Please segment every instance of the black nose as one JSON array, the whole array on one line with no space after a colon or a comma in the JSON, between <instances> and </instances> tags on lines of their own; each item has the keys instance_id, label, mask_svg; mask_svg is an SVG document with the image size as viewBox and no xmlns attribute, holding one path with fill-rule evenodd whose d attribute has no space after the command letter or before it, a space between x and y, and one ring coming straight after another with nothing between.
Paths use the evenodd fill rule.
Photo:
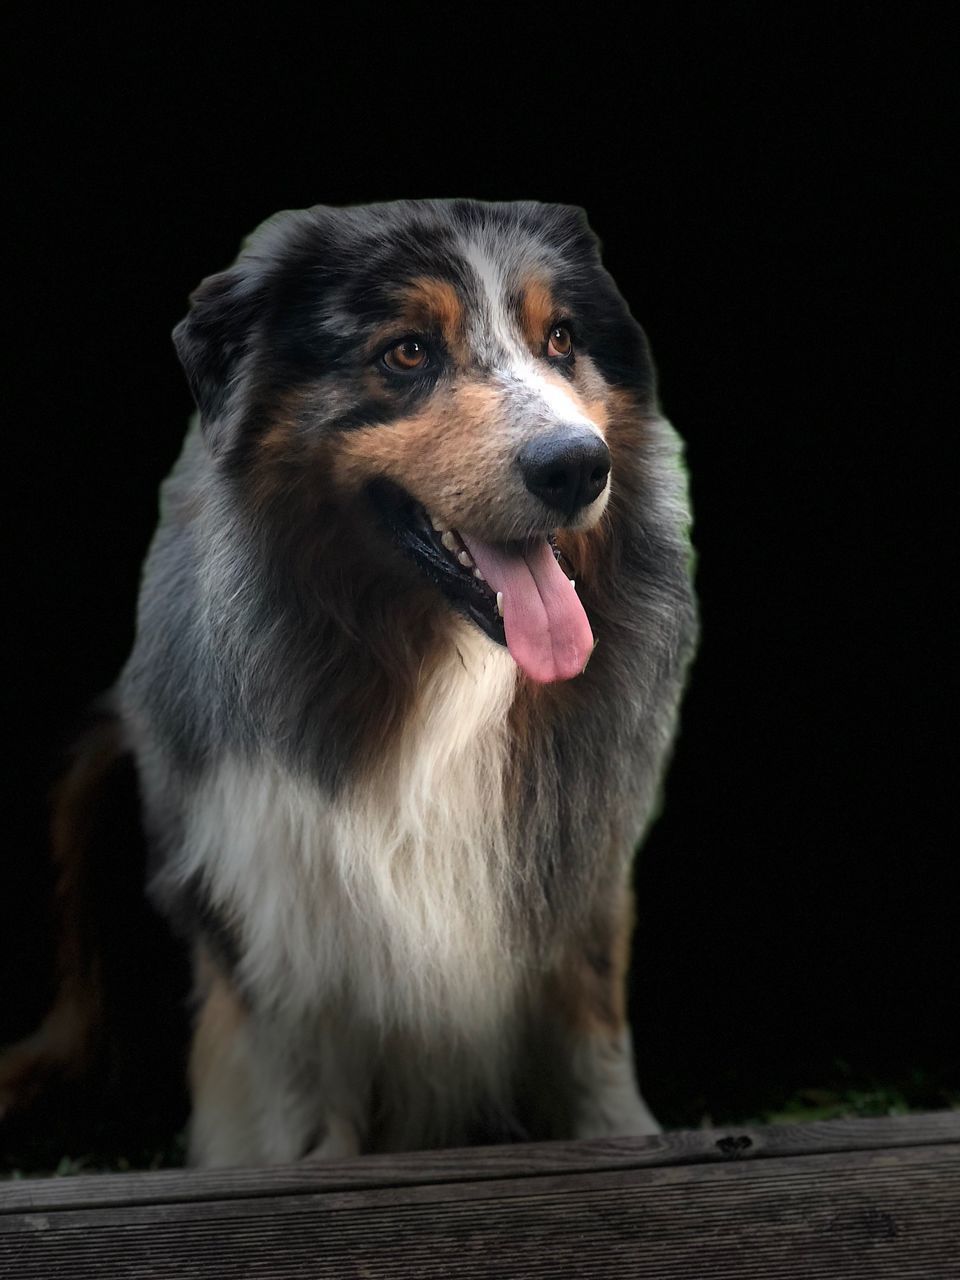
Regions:
<instances>
[{"instance_id":1,"label":"black nose","mask_svg":"<svg viewBox=\"0 0 960 1280\"><path fill-rule=\"evenodd\" d=\"M571 429L556 432L532 441L523 448L518 459L526 487L550 507L562 512L569 518L598 498L605 486L610 469L610 455L605 442L593 432L580 429Z\"/></svg>"}]
</instances>

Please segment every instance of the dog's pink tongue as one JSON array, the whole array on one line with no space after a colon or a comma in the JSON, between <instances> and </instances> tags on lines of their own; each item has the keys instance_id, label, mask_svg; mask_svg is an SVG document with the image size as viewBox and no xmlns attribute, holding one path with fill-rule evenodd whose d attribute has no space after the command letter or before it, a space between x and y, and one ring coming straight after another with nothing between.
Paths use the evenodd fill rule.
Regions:
<instances>
[{"instance_id":1,"label":"dog's pink tongue","mask_svg":"<svg viewBox=\"0 0 960 1280\"><path fill-rule=\"evenodd\" d=\"M534 681L544 683L568 679L582 672L595 644L588 619L573 586L561 569L546 538L542 538L523 544L519 551L488 543L460 534L472 557L491 588L502 593L505 634L509 651L520 668Z\"/></svg>"}]
</instances>

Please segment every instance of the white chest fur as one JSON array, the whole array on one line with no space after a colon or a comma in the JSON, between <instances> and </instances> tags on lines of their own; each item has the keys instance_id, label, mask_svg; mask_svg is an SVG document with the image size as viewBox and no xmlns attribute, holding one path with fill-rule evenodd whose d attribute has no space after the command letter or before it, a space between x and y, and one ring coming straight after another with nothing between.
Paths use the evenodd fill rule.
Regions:
<instances>
[{"instance_id":1,"label":"white chest fur","mask_svg":"<svg viewBox=\"0 0 960 1280\"><path fill-rule=\"evenodd\" d=\"M252 766L231 758L221 760L196 787L176 878L200 875L218 908L237 924L242 946L240 977L260 1002L277 1016L308 1020L335 1008L380 1034L486 1039L508 1013L518 988L524 956L508 932L511 861L504 814L503 782L508 712L515 688L516 668L510 656L464 622L456 646L420 690L416 712L397 746L371 777L329 801L308 778L296 777L269 759Z\"/></svg>"}]
</instances>

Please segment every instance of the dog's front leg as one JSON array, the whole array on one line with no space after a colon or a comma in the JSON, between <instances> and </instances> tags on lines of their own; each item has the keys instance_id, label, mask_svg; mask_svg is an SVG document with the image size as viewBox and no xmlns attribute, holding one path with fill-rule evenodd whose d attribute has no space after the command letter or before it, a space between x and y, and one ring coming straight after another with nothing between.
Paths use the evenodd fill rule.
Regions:
<instances>
[{"instance_id":1,"label":"dog's front leg","mask_svg":"<svg viewBox=\"0 0 960 1280\"><path fill-rule=\"evenodd\" d=\"M331 1159L359 1154L362 1146L364 1100L361 1073L347 1069L341 1059L346 1046L329 1037L326 1041L296 1038L286 1029L256 1015L232 982L201 947L197 964L198 1007L189 1065L192 1111L189 1132L189 1162L198 1167L273 1164L306 1159Z\"/></svg>"},{"instance_id":2,"label":"dog's front leg","mask_svg":"<svg viewBox=\"0 0 960 1280\"><path fill-rule=\"evenodd\" d=\"M615 1032L594 1032L578 1037L574 1044L572 1056L572 1069L575 1093L574 1136L580 1138L625 1135L645 1135L661 1133L661 1128L640 1093L635 1076L631 1034L628 1025Z\"/></svg>"},{"instance_id":3,"label":"dog's front leg","mask_svg":"<svg viewBox=\"0 0 960 1280\"><path fill-rule=\"evenodd\" d=\"M563 1129L576 1138L657 1134L661 1129L639 1091L635 1073L631 1033L626 1012L626 986L633 921L632 892L624 886L610 911L592 919L588 928L571 942L553 979L550 1002L557 1018L559 1038L567 1050L565 1057L568 1078L561 1093L569 1099Z\"/></svg>"}]
</instances>

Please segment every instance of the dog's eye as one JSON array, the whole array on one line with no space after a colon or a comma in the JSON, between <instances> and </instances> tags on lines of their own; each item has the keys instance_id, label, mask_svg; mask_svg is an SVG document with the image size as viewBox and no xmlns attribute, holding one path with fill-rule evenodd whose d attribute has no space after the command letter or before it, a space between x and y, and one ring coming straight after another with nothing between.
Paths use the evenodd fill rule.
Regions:
<instances>
[{"instance_id":1,"label":"dog's eye","mask_svg":"<svg viewBox=\"0 0 960 1280\"><path fill-rule=\"evenodd\" d=\"M390 348L383 356L384 363L392 370L400 372L407 372L424 368L429 359L429 351L425 344L414 339L407 339Z\"/></svg>"},{"instance_id":2,"label":"dog's eye","mask_svg":"<svg viewBox=\"0 0 960 1280\"><path fill-rule=\"evenodd\" d=\"M554 359L566 359L572 354L573 348L572 336L566 327L559 325L552 329L549 336L547 347L547 357Z\"/></svg>"}]
</instances>

